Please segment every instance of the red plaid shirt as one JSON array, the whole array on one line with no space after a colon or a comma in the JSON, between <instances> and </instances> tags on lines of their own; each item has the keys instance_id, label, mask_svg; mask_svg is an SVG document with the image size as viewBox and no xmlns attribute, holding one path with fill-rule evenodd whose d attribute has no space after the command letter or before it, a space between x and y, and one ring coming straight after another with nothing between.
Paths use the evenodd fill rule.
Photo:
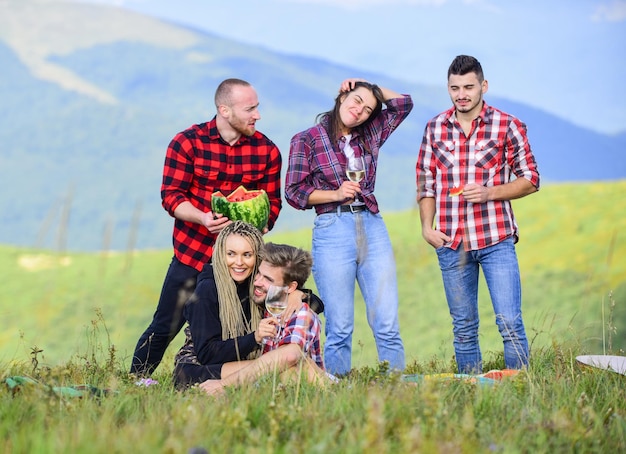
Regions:
<instances>
[{"instance_id":1,"label":"red plaid shirt","mask_svg":"<svg viewBox=\"0 0 626 454\"><path fill-rule=\"evenodd\" d=\"M247 190L263 189L267 192L270 202L269 230L274 226L282 205L280 184L282 160L279 150L273 142L257 130L252 137L242 136L236 144L231 146L220 137L214 117L210 122L194 125L188 129L179 133L173 138L168 147L165 160L161 193L163 207L173 216L176 208L184 201L188 201L195 207L205 212L211 211L211 197L214 192L219 190L226 196L242 184ZM216 236L209 233L205 226L176 219L173 232L173 242L175 255L182 263L201 271L204 264L210 259Z\"/></svg>"},{"instance_id":2,"label":"red plaid shirt","mask_svg":"<svg viewBox=\"0 0 626 454\"><path fill-rule=\"evenodd\" d=\"M462 242L465 250L477 250L496 244L511 236L518 237L518 230L510 201L490 201L479 204L467 203L462 196L454 197L449 196L449 189L475 183L489 187L508 183L512 177L526 179L539 189L539 174L527 137L525 125L517 119L484 103L481 113L473 123L471 136L466 137L456 118L454 107L432 119L426 126L416 166L418 199L435 196L437 209L436 228L454 239L448 246L455 250Z\"/></svg>"},{"instance_id":3,"label":"red plaid shirt","mask_svg":"<svg viewBox=\"0 0 626 454\"><path fill-rule=\"evenodd\" d=\"M320 343L321 323L318 315L304 302L299 311L293 314L279 334L279 339L275 339L269 338L263 339L263 354L278 348L283 345L292 344L296 344L300 346L303 352L317 364L322 369L324 369ZM265 317L271 316L266 310Z\"/></svg>"}]
</instances>

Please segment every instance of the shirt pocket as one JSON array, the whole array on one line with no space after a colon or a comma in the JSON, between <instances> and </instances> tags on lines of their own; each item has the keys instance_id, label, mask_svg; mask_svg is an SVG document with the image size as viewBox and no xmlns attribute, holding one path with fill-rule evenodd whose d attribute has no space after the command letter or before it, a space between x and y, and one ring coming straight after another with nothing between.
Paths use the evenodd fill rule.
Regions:
<instances>
[{"instance_id":1,"label":"shirt pocket","mask_svg":"<svg viewBox=\"0 0 626 454\"><path fill-rule=\"evenodd\" d=\"M436 158L437 165L441 168L452 168L455 163L455 145L453 141L435 141L432 145L433 154Z\"/></svg>"},{"instance_id":2,"label":"shirt pocket","mask_svg":"<svg viewBox=\"0 0 626 454\"><path fill-rule=\"evenodd\" d=\"M244 172L242 169L241 174L241 183L245 185L247 184L260 182L266 177L266 172L261 169L254 167L256 168L249 168Z\"/></svg>"},{"instance_id":3,"label":"shirt pocket","mask_svg":"<svg viewBox=\"0 0 626 454\"><path fill-rule=\"evenodd\" d=\"M217 167L213 165L207 160L197 159L194 163L194 178L197 186L202 187L213 187L219 182L224 180L224 173Z\"/></svg>"},{"instance_id":4,"label":"shirt pocket","mask_svg":"<svg viewBox=\"0 0 626 454\"><path fill-rule=\"evenodd\" d=\"M487 169L497 167L502 163L503 152L501 144L496 140L483 140L476 143L474 156L476 167Z\"/></svg>"}]
</instances>

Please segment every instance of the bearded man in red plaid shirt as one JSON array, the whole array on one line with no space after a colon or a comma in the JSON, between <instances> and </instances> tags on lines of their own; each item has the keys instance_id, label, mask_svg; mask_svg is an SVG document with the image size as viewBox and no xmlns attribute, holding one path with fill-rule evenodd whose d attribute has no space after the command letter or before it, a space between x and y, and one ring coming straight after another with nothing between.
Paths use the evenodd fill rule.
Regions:
<instances>
[{"instance_id":1,"label":"bearded man in red plaid shirt","mask_svg":"<svg viewBox=\"0 0 626 454\"><path fill-rule=\"evenodd\" d=\"M455 58L448 70L448 92L454 106L432 119L426 126L417 162L417 199L419 204L423 238L436 249L453 326L455 356L459 373L482 373L482 358L478 339L479 321L477 296L479 268L483 270L496 317L496 323L503 339L505 368L518 369L528 365L529 349L521 312L521 284L515 245L518 239L518 229L510 201L536 192L539 188L539 174L527 137L526 126L516 118L486 104L482 98L488 88L480 63L473 57L461 55Z\"/></svg>"},{"instance_id":2,"label":"bearded man in red plaid shirt","mask_svg":"<svg viewBox=\"0 0 626 454\"><path fill-rule=\"evenodd\" d=\"M217 191L228 194L241 185L250 190L265 190L270 200L270 216L264 234L274 226L281 208L281 188L280 184L282 160L279 150L273 142L257 130L255 124L261 117L258 109L259 103L256 91L248 82L238 79L226 79L218 87L215 94L216 115L211 121L195 125L177 134L169 144L166 154L161 190L162 205L175 220L173 232L174 256L167 272L158 304L151 323L139 339L132 360L130 372L139 376L149 376L160 363L167 347L183 326L182 307L195 288L197 275L210 259L217 234L232 221L222 215L211 212L211 195Z\"/></svg>"}]
</instances>

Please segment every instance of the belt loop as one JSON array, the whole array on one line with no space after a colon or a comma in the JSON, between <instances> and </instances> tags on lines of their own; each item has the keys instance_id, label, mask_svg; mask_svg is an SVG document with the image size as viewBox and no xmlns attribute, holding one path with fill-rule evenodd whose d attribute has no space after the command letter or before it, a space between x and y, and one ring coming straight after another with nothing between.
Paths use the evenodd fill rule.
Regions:
<instances>
[{"instance_id":1,"label":"belt loop","mask_svg":"<svg viewBox=\"0 0 626 454\"><path fill-rule=\"evenodd\" d=\"M338 216L341 216L342 212L341 210L342 206L343 205L338 205L336 211Z\"/></svg>"}]
</instances>

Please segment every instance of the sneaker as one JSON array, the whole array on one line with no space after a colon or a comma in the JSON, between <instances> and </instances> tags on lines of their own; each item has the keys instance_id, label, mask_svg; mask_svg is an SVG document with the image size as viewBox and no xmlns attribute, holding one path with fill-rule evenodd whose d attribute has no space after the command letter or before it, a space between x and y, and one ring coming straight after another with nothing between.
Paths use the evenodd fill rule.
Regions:
<instances>
[{"instance_id":1,"label":"sneaker","mask_svg":"<svg viewBox=\"0 0 626 454\"><path fill-rule=\"evenodd\" d=\"M149 387L154 385L158 385L159 383L158 381L150 378L143 378L134 383L136 386L140 386Z\"/></svg>"},{"instance_id":2,"label":"sneaker","mask_svg":"<svg viewBox=\"0 0 626 454\"><path fill-rule=\"evenodd\" d=\"M331 382L335 383L339 383L340 381L340 379L334 375L330 373L325 371L326 376L328 377Z\"/></svg>"}]
</instances>

